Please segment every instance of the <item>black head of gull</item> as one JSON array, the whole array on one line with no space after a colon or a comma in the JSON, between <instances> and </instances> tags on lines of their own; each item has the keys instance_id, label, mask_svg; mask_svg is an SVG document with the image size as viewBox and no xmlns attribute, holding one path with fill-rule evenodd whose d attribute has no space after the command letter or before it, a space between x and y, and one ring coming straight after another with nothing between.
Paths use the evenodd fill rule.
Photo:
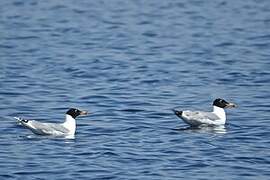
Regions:
<instances>
[{"instance_id":1,"label":"black head of gull","mask_svg":"<svg viewBox=\"0 0 270 180\"><path fill-rule=\"evenodd\" d=\"M82 111L78 109L74 108L70 108L66 113L67 114L74 118L74 120L77 116L82 115L86 115L89 113L86 111Z\"/></svg>"},{"instance_id":2,"label":"black head of gull","mask_svg":"<svg viewBox=\"0 0 270 180\"><path fill-rule=\"evenodd\" d=\"M213 106L219 107L224 109L225 108L232 108L237 107L236 104L232 103L230 103L224 100L225 99L217 98L219 99L215 99L213 102Z\"/></svg>"}]
</instances>

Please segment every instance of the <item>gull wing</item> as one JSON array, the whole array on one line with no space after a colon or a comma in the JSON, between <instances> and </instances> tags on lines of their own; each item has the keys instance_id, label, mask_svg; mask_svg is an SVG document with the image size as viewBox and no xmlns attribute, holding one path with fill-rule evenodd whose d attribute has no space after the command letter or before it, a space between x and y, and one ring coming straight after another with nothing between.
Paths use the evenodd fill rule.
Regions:
<instances>
[{"instance_id":1,"label":"gull wing","mask_svg":"<svg viewBox=\"0 0 270 180\"><path fill-rule=\"evenodd\" d=\"M205 112L199 111L191 112L193 111L189 111L185 112L185 115L193 119L194 119L198 120L205 119L213 121L219 120L219 117L215 114L211 112Z\"/></svg>"},{"instance_id":2,"label":"gull wing","mask_svg":"<svg viewBox=\"0 0 270 180\"><path fill-rule=\"evenodd\" d=\"M187 123L193 126L198 126L204 124L212 125L216 125L216 120L217 122L220 118L215 114L211 112L193 111L184 111L182 117L183 120Z\"/></svg>"},{"instance_id":3,"label":"gull wing","mask_svg":"<svg viewBox=\"0 0 270 180\"><path fill-rule=\"evenodd\" d=\"M41 135L63 135L68 133L69 132L67 128L65 128L62 124L52 123L43 123L33 120L30 121L30 120L26 123L22 122L22 125L30 129L33 133Z\"/></svg>"}]
</instances>

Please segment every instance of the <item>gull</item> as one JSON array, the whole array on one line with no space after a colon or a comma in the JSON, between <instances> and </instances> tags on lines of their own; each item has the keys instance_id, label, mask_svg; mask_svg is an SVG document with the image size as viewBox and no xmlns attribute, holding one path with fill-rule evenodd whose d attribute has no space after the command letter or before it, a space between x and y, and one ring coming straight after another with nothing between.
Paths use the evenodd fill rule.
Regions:
<instances>
[{"instance_id":1,"label":"gull","mask_svg":"<svg viewBox=\"0 0 270 180\"><path fill-rule=\"evenodd\" d=\"M89 113L86 111L82 111L75 108L70 108L66 113L65 121L62 123L45 123L34 120L28 120L17 117L13 117L18 120L19 124L30 130L35 134L39 135L43 135L62 136L73 136L75 135L76 127L76 122L75 118L80 115L86 115Z\"/></svg>"},{"instance_id":2,"label":"gull","mask_svg":"<svg viewBox=\"0 0 270 180\"><path fill-rule=\"evenodd\" d=\"M232 108L237 107L236 104L227 102L223 99L219 98L213 101L213 110L212 112L196 111L184 110L186 111L173 110L175 114L176 115L180 118L186 123L193 127L204 126L218 126L225 125L226 121L226 114L224 109L227 108Z\"/></svg>"}]
</instances>

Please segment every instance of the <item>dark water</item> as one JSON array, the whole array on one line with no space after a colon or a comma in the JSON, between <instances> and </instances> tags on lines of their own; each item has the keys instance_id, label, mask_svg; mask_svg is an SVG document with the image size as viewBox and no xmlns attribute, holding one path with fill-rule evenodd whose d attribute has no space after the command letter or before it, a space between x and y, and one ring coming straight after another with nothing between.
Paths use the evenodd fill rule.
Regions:
<instances>
[{"instance_id":1,"label":"dark water","mask_svg":"<svg viewBox=\"0 0 270 180\"><path fill-rule=\"evenodd\" d=\"M245 1L203 1L197 0L176 2L172 0L128 1L121 0L105 1L31 1L14 0L0 2L0 113L1 120L0 149L0 179L185 179L270 179L270 120L269 116L270 98L269 92L270 80L270 1L249 0ZM186 125L172 113L171 108L210 110L213 98L221 97L238 104L239 108L227 111L228 122L224 130L205 129L201 130L182 130ZM77 131L75 140L35 136L29 131L18 126L12 117L17 116L44 121L62 122L65 111L70 107L75 107L93 112L90 116L78 118Z\"/></svg>"}]
</instances>

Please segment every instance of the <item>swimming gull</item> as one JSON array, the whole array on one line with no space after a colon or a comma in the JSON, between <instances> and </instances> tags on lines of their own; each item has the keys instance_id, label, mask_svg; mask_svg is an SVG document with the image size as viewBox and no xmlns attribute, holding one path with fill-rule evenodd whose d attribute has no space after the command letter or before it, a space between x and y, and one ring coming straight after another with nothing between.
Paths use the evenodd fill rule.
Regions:
<instances>
[{"instance_id":1,"label":"swimming gull","mask_svg":"<svg viewBox=\"0 0 270 180\"><path fill-rule=\"evenodd\" d=\"M188 110L184 111L173 110L176 115L183 120L183 121L191 126L193 126L197 127L202 125L213 126L225 125L226 121L226 114L224 109L227 108L232 108L236 107L236 104L228 102L223 99L218 98L213 101L213 111L211 112L196 111L192 111Z\"/></svg>"},{"instance_id":2,"label":"swimming gull","mask_svg":"<svg viewBox=\"0 0 270 180\"><path fill-rule=\"evenodd\" d=\"M74 108L70 108L66 113L65 121L62 123L43 123L38 121L32 120L28 120L16 117L13 118L17 119L20 124L25 127L32 131L35 134L40 135L44 135L63 136L74 136L76 129L76 122L75 118L80 115L86 115L89 113L86 111L82 111Z\"/></svg>"}]
</instances>

